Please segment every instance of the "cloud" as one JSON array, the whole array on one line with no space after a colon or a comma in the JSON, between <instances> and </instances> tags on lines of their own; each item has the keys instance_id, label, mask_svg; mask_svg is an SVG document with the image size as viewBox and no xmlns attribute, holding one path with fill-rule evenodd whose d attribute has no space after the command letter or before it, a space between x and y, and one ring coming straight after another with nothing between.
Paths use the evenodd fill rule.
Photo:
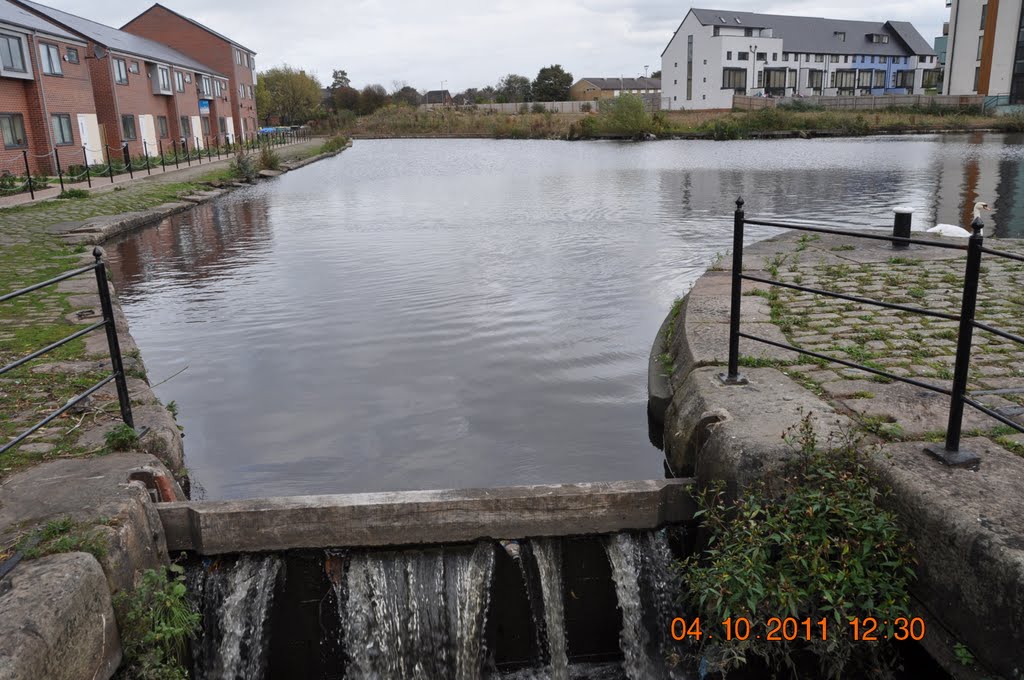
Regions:
<instances>
[{"instance_id":1,"label":"cloud","mask_svg":"<svg viewBox=\"0 0 1024 680\"><path fill-rule=\"evenodd\" d=\"M633 76L660 69L660 54L689 8L670 0L495 0L489 3L461 0L438 3L415 0L359 0L342 4L325 0L300 0L284 5L274 0L220 0L164 0L168 6L207 25L257 52L258 69L286 63L313 73L326 85L334 68L346 69L355 85L404 81L419 89L436 89L443 82L452 91L495 84L503 74L519 73L532 78L541 67L557 62L576 76ZM812 0L733 0L722 5L727 9L866 20L903 20L912 22L930 44L948 18L948 9L934 0L898 0L881 8L860 2L831 2L827 8ZM99 3L85 10L79 0L49 0L50 5L118 27L151 5L149 1L128 0L118 3Z\"/></svg>"}]
</instances>

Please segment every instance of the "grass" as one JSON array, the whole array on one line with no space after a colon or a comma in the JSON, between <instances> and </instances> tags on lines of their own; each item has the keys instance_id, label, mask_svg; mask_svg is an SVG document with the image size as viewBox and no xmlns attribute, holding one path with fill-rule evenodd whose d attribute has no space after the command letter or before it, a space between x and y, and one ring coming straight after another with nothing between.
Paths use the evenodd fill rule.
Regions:
<instances>
[{"instance_id":1,"label":"grass","mask_svg":"<svg viewBox=\"0 0 1024 680\"><path fill-rule=\"evenodd\" d=\"M107 540L98 530L96 524L76 522L69 517L65 516L50 521L25 536L13 548L23 553L26 559L34 559L52 554L71 552L88 552L98 559L106 555L107 549ZM100 525L110 524L107 520L99 520Z\"/></svg>"}]
</instances>

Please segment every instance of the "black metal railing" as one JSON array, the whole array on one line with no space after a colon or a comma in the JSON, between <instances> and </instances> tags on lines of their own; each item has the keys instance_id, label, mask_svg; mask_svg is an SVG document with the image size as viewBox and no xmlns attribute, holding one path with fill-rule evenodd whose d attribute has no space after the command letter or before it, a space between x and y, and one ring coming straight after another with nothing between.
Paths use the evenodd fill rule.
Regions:
<instances>
[{"instance_id":1,"label":"black metal railing","mask_svg":"<svg viewBox=\"0 0 1024 680\"><path fill-rule=\"evenodd\" d=\"M948 465L965 466L977 464L981 459L975 454L960 448L964 405L969 406L1020 432L1024 432L1024 426L980 403L967 392L968 377L974 329L978 329L1024 345L1024 337L994 327L975 318L982 254L1023 262L1024 256L984 247L983 222L979 217L974 220L965 244L914 238L910 237L910 214L897 210L892 236L763 220L747 220L743 208L744 202L741 197L736 202L734 221L731 305L728 369L718 377L725 385L743 385L749 382L739 371L739 346L741 338L754 341L866 372L891 380L905 383L950 397L950 410L944 443L926 447L929 452ZM959 329L952 385L948 388L865 365L750 334L741 330L742 281L749 281L864 304L959 322ZM746 225L793 230L889 242L895 250L902 251L912 245L966 251L966 261L963 292L959 314L921 308L783 282L743 272L743 253L744 231ZM1023 387L1018 390L997 390L998 393L1024 393ZM995 392L978 392L978 396Z\"/></svg>"},{"instance_id":2,"label":"black metal railing","mask_svg":"<svg viewBox=\"0 0 1024 680\"><path fill-rule=\"evenodd\" d=\"M103 319L45 347L31 353L1 368L1 376L64 345L101 328L105 328L113 372L83 392L67 401L63 406L0 447L0 454L18 445L33 433L45 426L111 382L115 383L123 422L134 429L129 393L118 340L110 294L107 281L106 267L102 259L102 250L97 247L93 252L95 263L67 272L46 281L0 296L0 302L5 302L91 271L95 272Z\"/></svg>"}]
</instances>

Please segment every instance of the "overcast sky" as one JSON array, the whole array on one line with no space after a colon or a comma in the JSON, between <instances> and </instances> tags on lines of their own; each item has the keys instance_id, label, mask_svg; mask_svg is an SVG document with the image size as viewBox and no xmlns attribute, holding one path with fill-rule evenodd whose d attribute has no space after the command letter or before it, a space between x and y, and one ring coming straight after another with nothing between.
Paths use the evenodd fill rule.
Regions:
<instances>
[{"instance_id":1,"label":"overcast sky","mask_svg":"<svg viewBox=\"0 0 1024 680\"><path fill-rule=\"evenodd\" d=\"M689 8L689 4L661 0L447 0L439 3L420 0L359 0L343 2L324 0L217 0L164 0L163 4L197 20L257 52L257 70L285 63L314 73L326 87L335 68L345 69L356 87L378 82L391 91L394 82L406 83L422 90L444 87L454 92L494 84L504 74L517 73L533 78L540 67L557 62L576 77L629 77L660 69L660 55ZM878 6L860 1L825 2L757 0L733 0L720 3L701 3L701 7L865 20L900 20L911 21L930 45L950 13L941 0L899 0ZM151 5L153 0L122 0L117 3L83 3L79 0L41 0L46 4L117 27Z\"/></svg>"}]
</instances>

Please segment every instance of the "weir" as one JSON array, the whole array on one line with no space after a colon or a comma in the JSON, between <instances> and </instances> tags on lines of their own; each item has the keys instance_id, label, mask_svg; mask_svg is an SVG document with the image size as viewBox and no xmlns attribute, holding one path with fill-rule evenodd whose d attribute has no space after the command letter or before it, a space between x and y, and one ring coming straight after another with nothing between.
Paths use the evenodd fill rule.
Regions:
<instances>
[{"instance_id":1,"label":"weir","mask_svg":"<svg viewBox=\"0 0 1024 680\"><path fill-rule=\"evenodd\" d=\"M364 494L242 501L157 504L172 550L190 550L189 587L203 616L202 635L192 649L195 678L423 678L427 679L520 678L683 678L683 671L666 666L668 631L673 612L671 564L687 550L694 509L689 479L469 490Z\"/></svg>"}]
</instances>

